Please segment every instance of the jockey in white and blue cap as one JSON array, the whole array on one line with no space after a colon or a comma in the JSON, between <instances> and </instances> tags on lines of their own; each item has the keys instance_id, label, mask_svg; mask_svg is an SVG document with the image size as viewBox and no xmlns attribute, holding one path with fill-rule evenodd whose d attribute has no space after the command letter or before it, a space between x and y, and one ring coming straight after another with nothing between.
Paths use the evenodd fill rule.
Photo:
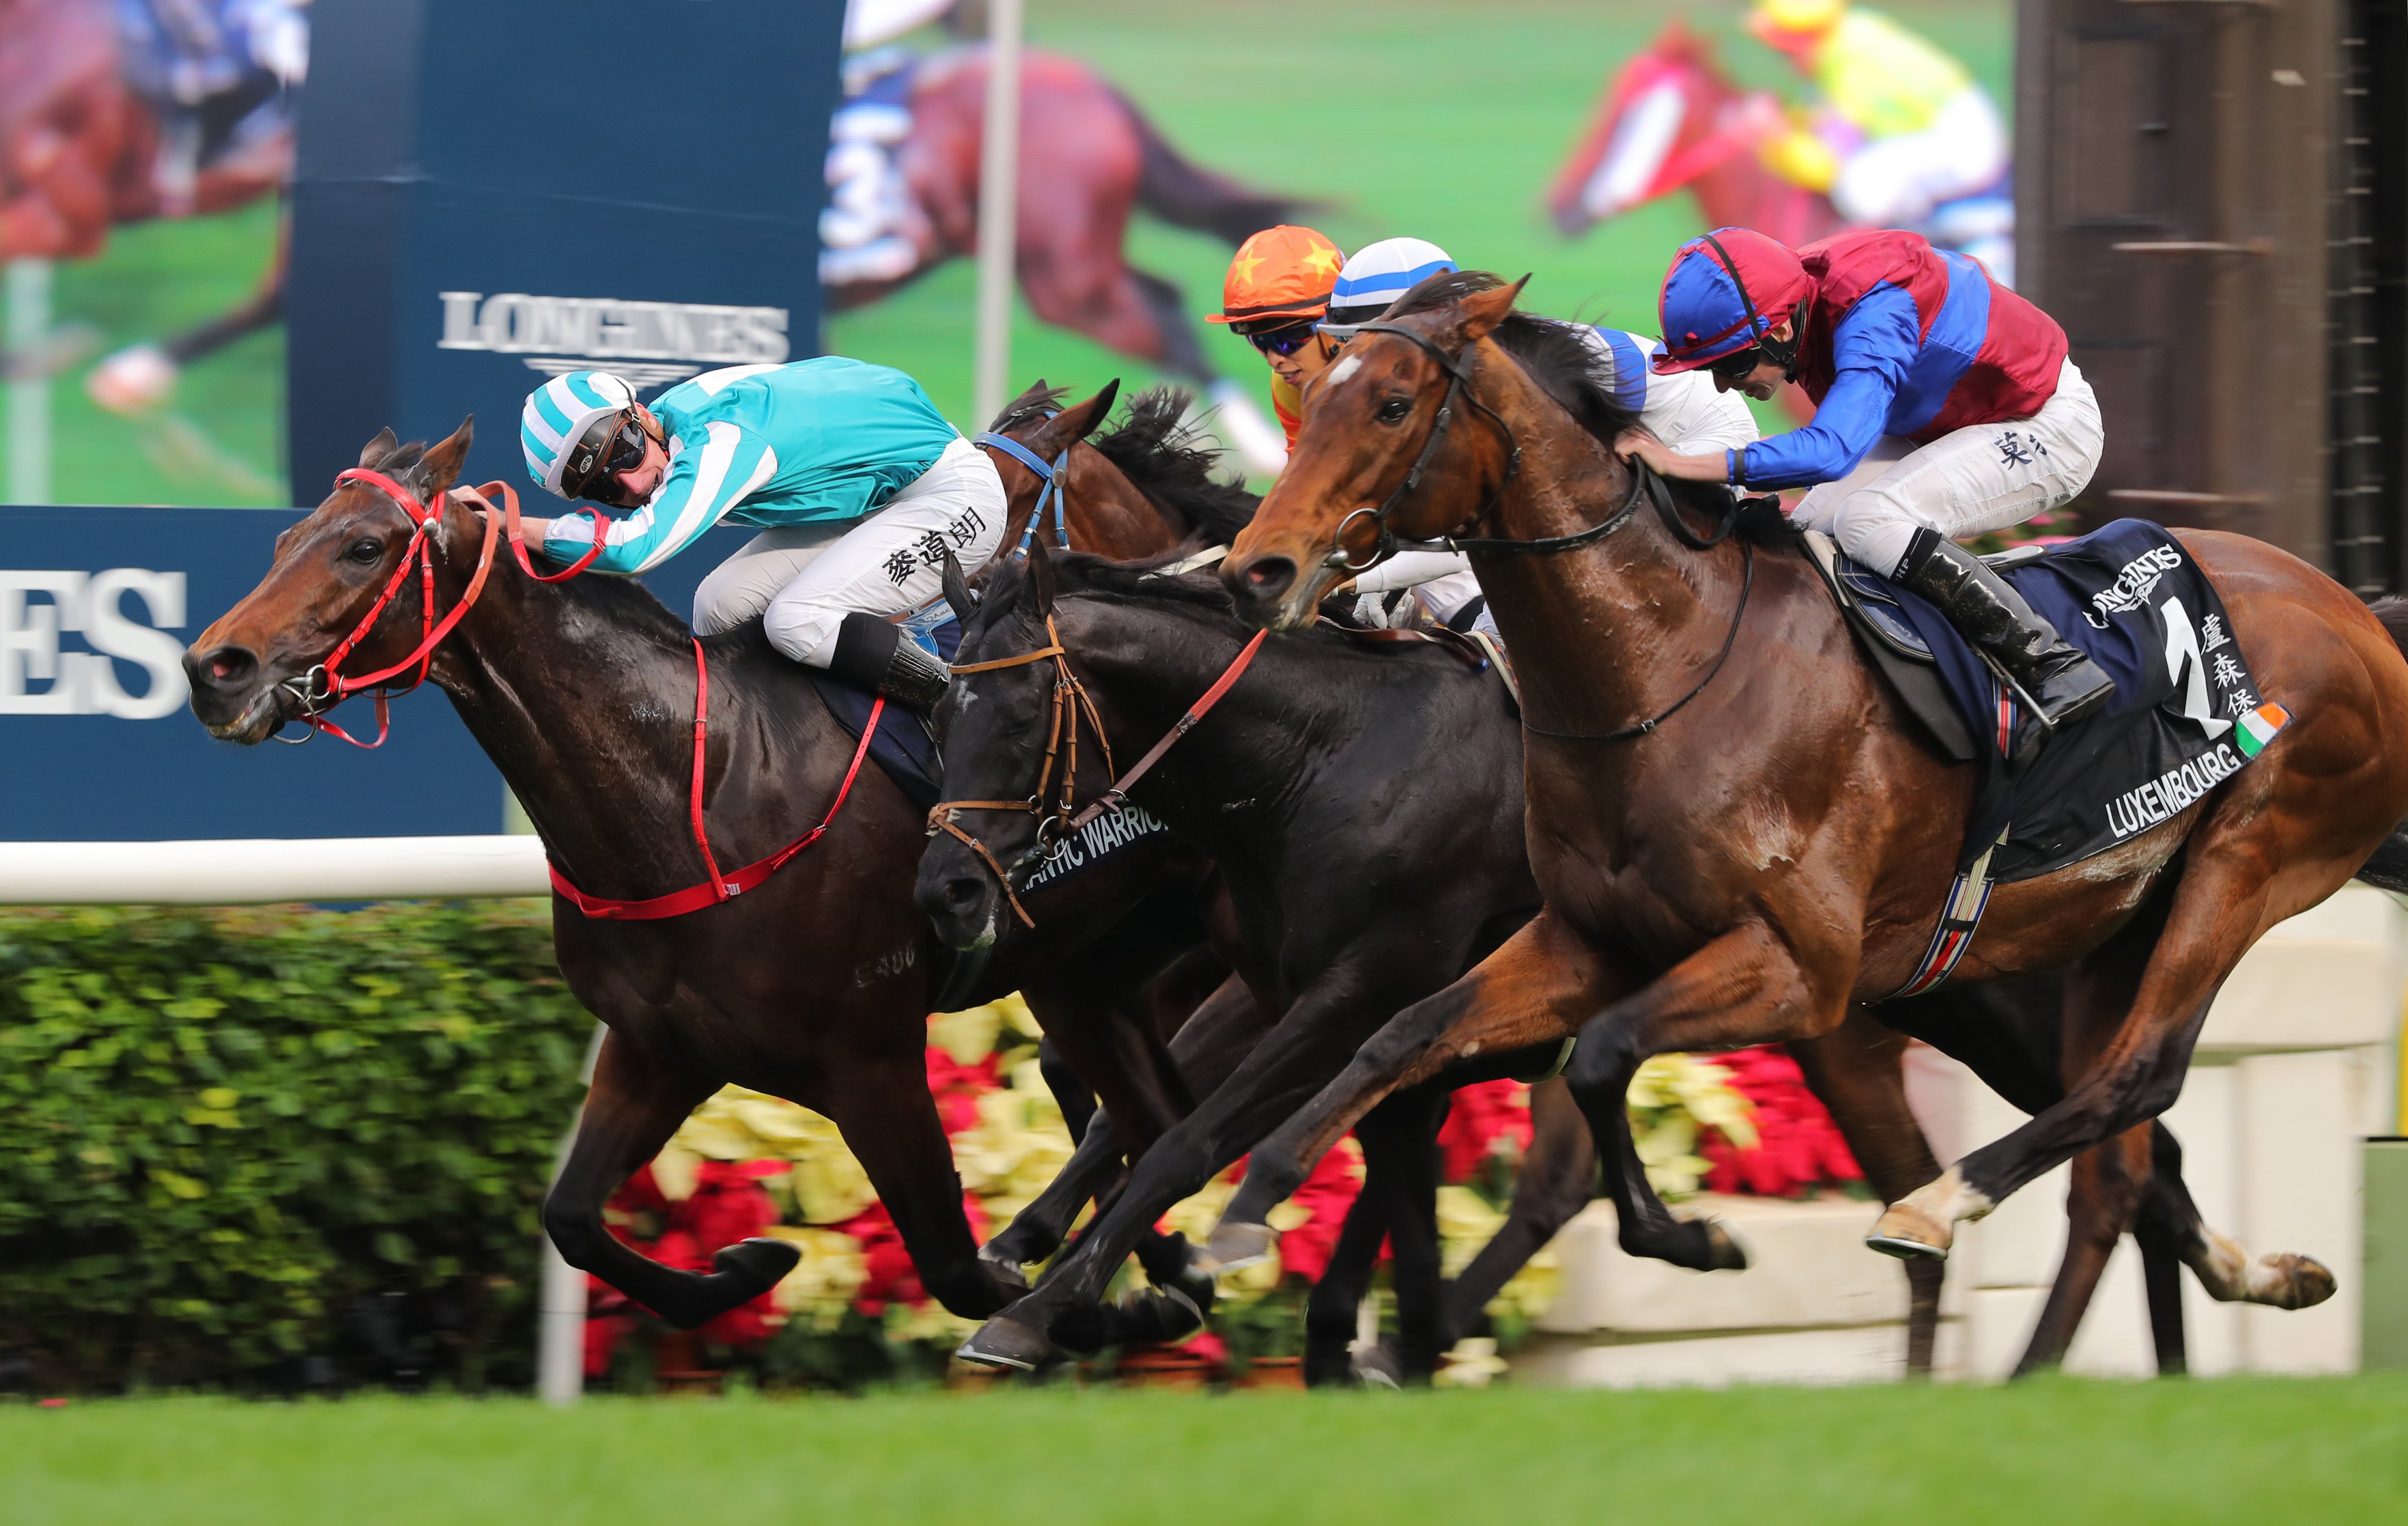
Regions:
<instances>
[{"instance_id":1,"label":"jockey in white and blue cap","mask_svg":"<svg viewBox=\"0 0 2408 1526\"><path fill-rule=\"evenodd\" d=\"M1596 353L1598 377L1617 402L1636 415L1640 425L1676 449L1739 448L1757 439L1758 431L1744 400L1688 375L1652 375L1649 359L1659 347L1656 340L1616 329L1581 325ZM1493 629L1466 556L1450 553L1404 551L1356 576L1357 614L1379 625L1405 613L1389 593L1412 588L1434 617L1461 628ZM1398 237L1366 246L1346 262L1338 281L1322 331L1344 339L1428 277L1459 268L1443 249L1424 239Z\"/></svg>"},{"instance_id":2,"label":"jockey in white and blue cap","mask_svg":"<svg viewBox=\"0 0 2408 1526\"><path fill-rule=\"evenodd\" d=\"M894 622L939 597L946 554L968 568L986 560L1000 541L1008 499L992 461L958 435L910 377L893 368L826 355L792 364L739 366L709 372L667 389L647 410L625 380L604 371L570 371L536 390L522 410L522 442L530 477L550 493L633 509L615 520L592 510L528 523L550 560L574 564L603 540L594 570L632 575L659 565L723 520L763 530L701 583L693 625L707 636L761 617L769 641L786 656L918 708L931 707L946 687L947 669Z\"/></svg>"}]
</instances>

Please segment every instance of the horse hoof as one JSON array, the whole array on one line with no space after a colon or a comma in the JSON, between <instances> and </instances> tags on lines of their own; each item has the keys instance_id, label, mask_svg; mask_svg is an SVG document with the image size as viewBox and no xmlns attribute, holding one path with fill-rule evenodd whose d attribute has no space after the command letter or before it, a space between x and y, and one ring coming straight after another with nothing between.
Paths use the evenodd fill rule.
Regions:
<instances>
[{"instance_id":1,"label":"horse hoof","mask_svg":"<svg viewBox=\"0 0 2408 1526\"><path fill-rule=\"evenodd\" d=\"M1928 1215L1904 1203L1892 1204L1880 1218L1866 1242L1872 1250L1901 1259L1925 1258L1946 1260L1953 1239L1953 1231Z\"/></svg>"},{"instance_id":2,"label":"horse hoof","mask_svg":"<svg viewBox=\"0 0 2408 1526\"><path fill-rule=\"evenodd\" d=\"M1278 1232L1267 1224L1234 1222L1224 1219L1215 1228L1208 1243L1191 1260L1192 1270L1214 1277L1250 1267L1268 1260L1277 1245Z\"/></svg>"},{"instance_id":3,"label":"horse hoof","mask_svg":"<svg viewBox=\"0 0 2408 1526\"><path fill-rule=\"evenodd\" d=\"M1702 1221L1708 1244L1705 1270L1745 1271L1749 1264L1749 1260L1743 1245L1729 1231L1721 1220L1709 1218Z\"/></svg>"},{"instance_id":4,"label":"horse hoof","mask_svg":"<svg viewBox=\"0 0 2408 1526\"><path fill-rule=\"evenodd\" d=\"M1042 1331L1014 1318L999 1315L990 1318L959 1347L954 1355L963 1360L988 1366L1026 1372L1034 1371L1054 1355L1054 1345Z\"/></svg>"},{"instance_id":5,"label":"horse hoof","mask_svg":"<svg viewBox=\"0 0 2408 1526\"><path fill-rule=\"evenodd\" d=\"M797 1266L802 1255L798 1246L785 1241L767 1238L751 1238L722 1249L713 1257L713 1272L729 1275L736 1287L751 1288L729 1304L745 1303L774 1287Z\"/></svg>"},{"instance_id":6,"label":"horse hoof","mask_svg":"<svg viewBox=\"0 0 2408 1526\"><path fill-rule=\"evenodd\" d=\"M2292 1253L2271 1253L2260 1258L2249 1275L2251 1301L2291 1311L2312 1307L2329 1299L2338 1288L2335 1276L2326 1266L2311 1258Z\"/></svg>"}]
</instances>

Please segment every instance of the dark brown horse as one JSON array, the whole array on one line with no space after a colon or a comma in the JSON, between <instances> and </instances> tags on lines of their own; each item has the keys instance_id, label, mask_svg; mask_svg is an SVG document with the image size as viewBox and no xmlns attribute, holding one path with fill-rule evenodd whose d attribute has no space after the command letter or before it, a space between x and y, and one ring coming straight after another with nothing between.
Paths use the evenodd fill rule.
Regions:
<instances>
[{"instance_id":1,"label":"dark brown horse","mask_svg":"<svg viewBox=\"0 0 2408 1526\"><path fill-rule=\"evenodd\" d=\"M726 1249L708 1276L658 1266L605 1231L599 1207L614 1186L655 1153L695 1105L728 1080L794 1100L835 1120L891 1213L928 1291L959 1314L989 1313L1017 1289L1017 1276L978 1260L948 1147L924 1078L924 1018L948 961L910 902L910 885L924 830L921 815L878 769L867 768L823 841L750 893L682 918L606 924L554 900L557 957L575 995L609 1026L572 1153L545 1208L545 1225L565 1256L682 1327L697 1324L771 1286L795 1261L792 1248L759 1240ZM534 818L553 865L593 896L647 898L696 883L706 871L686 826L696 660L690 632L637 583L605 577L540 584L501 554L486 573L480 597L434 653L432 674ZM262 586L205 632L185 657L195 713L221 738L254 744L296 716L298 683L366 618L411 540L408 517L375 486L347 482L282 537ZM750 627L705 642L712 690L705 815L721 863L747 863L795 839L825 813L856 750L800 670ZM1062 957L1121 920L1133 899L1125 884L1072 874L1029 898L1042 929L994 950L978 985L948 999L954 1006L1024 986L1042 1011L1047 983L1079 978ZM431 450L372 440L362 460L440 511L434 603L454 611L492 543L471 501L446 495L470 441L467 425ZM1064 1028L1054 1033L1118 1113L1138 1126L1177 1104L1176 1077L1128 1072L1159 1045ZM422 627L413 576L355 649L354 663L380 669L410 652ZM1125 874L1159 882L1167 846L1125 854ZM1158 551L1173 547L1190 528L1159 515ZM1072 538L1086 533L1082 499L1072 498Z\"/></svg>"},{"instance_id":2,"label":"dark brown horse","mask_svg":"<svg viewBox=\"0 0 2408 1526\"><path fill-rule=\"evenodd\" d=\"M1311 397L1297 458L1239 542L1222 575L1243 612L1267 627L1304 625L1351 552L1360 558L1381 528L1415 540L1477 530L1472 560L1523 671L1531 851L1546 910L1448 990L1403 1011L1262 1148L1224 1228L1245 1231L1366 1106L1467 1055L1582 1033L1576 1073L1616 1095L1641 1059L1659 1052L1814 1036L1904 982L1927 945L1966 820L1972 773L1935 756L1865 665L1801 554L1776 537L1691 551L1664 516L1638 512L1640 487L1611 444L1629 424L1568 350L1560 364L1511 357L1491 339L1520 290L1475 275L1433 278L1365 333ZM2039 1173L2155 1117L2175 1097L2214 991L2260 935L2346 883L2408 813L2408 754L2387 745L2408 722L2407 617L2389 610L2390 627L2315 569L2246 537L2192 531L2184 543L2218 589L2268 695L2298 717L2250 766L2202 800L2110 855L1997 890L1958 977L1974 981L2069 967L2065 1096L1889 1207L1873 1238L1892 1253L1944 1257L1957 1219L1979 1216ZM1522 554L1498 542L1593 535L1563 554Z\"/></svg>"}]
</instances>

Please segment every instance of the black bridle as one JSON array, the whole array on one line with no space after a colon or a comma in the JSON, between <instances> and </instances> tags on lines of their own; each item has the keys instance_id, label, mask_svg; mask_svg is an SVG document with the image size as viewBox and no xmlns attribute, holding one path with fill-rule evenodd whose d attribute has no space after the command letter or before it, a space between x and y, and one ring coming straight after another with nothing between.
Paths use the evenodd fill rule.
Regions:
<instances>
[{"instance_id":1,"label":"black bridle","mask_svg":"<svg viewBox=\"0 0 2408 1526\"><path fill-rule=\"evenodd\" d=\"M1498 482L1465 523L1479 524L1495 509L1521 467L1521 448L1508 421L1471 393L1459 357L1447 355L1429 337L1396 323L1373 322L1356 325L1354 333L1392 333L1416 345L1450 378L1425 443L1402 481L1377 508L1354 510L1340 522L1326 564L1348 572L1365 571L1403 549L1555 556L1598 543L1633 519L1643 498L1652 501L1674 540L1693 550L1707 551L1732 538L1744 505L1733 493L1715 530L1702 538L1688 529L1666 482L1639 458L1627 462L1631 486L1623 503L1601 523L1572 534L1527 540L1496 537L1444 537L1429 541L1400 541L1388 524L1389 517L1418 485L1447 434L1458 398L1477 410L1496 427L1507 449L1507 465ZM1606 733L1562 732L1533 726L1524 715L1524 730L1551 740L1601 742L1627 741L1648 735L1698 696L1719 671L1732 650L1753 590L1753 545L1742 541L1742 584L1732 624L1712 665L1694 687L1656 716ZM1356 564L1344 546L1348 526L1368 515L1379 535L1369 560Z\"/></svg>"}]
</instances>

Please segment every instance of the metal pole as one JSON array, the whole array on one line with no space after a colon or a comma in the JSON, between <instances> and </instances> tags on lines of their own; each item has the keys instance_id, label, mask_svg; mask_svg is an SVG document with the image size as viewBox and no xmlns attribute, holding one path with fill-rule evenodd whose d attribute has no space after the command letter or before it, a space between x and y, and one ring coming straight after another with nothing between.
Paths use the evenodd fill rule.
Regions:
<instances>
[{"instance_id":1,"label":"metal pole","mask_svg":"<svg viewBox=\"0 0 2408 1526\"><path fill-rule=\"evenodd\" d=\"M543 1403L558 1407L578 1404L583 1393L584 1339L587 1313L585 1274L566 1262L547 1233L542 1234L543 1269L538 1328L538 1392ZM606 1029L597 1021L584 1061L581 1078L590 1088ZM562 1138L556 1156L553 1182L566 1163L576 1134L574 1125Z\"/></svg>"},{"instance_id":2,"label":"metal pole","mask_svg":"<svg viewBox=\"0 0 2408 1526\"><path fill-rule=\"evenodd\" d=\"M983 428L1000 410L1008 396L1010 326L1015 279L1016 181L1018 166L1023 0L990 0L989 61L982 130L973 379L972 426Z\"/></svg>"},{"instance_id":3,"label":"metal pole","mask_svg":"<svg viewBox=\"0 0 2408 1526\"><path fill-rule=\"evenodd\" d=\"M8 413L7 500L22 504L44 504L50 501L51 429L50 382L44 370L50 319L51 266L46 259L18 259L7 265L7 350L25 369L7 382Z\"/></svg>"}]
</instances>

